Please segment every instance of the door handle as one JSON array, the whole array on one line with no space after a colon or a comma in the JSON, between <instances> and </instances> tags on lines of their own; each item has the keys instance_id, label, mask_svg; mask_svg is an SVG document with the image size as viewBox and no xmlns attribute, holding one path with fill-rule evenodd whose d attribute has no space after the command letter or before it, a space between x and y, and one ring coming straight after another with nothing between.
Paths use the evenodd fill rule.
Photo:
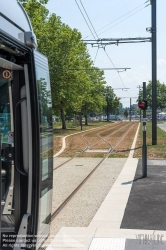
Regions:
<instances>
[{"instance_id":1,"label":"door handle","mask_svg":"<svg viewBox=\"0 0 166 250\"><path fill-rule=\"evenodd\" d=\"M21 175L28 176L28 173L24 171L20 170L20 163L18 159L19 158L21 157L18 157L18 150L17 135L18 132L17 129L18 131L17 126L17 122L18 108L20 104L24 101L26 101L26 97L25 97L21 99L20 99L15 106L15 113L14 128L15 132L14 130L15 146L14 145L15 150L15 164L14 164L16 169Z\"/></svg>"}]
</instances>

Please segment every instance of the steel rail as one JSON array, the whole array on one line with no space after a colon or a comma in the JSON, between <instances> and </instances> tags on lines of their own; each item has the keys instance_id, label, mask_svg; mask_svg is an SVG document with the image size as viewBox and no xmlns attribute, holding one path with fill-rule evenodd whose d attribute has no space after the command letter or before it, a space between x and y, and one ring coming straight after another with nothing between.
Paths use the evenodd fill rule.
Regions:
<instances>
[{"instance_id":1,"label":"steel rail","mask_svg":"<svg viewBox=\"0 0 166 250\"><path fill-rule=\"evenodd\" d=\"M66 161L57 166L58 167L53 168L53 171L61 167L75 158L79 155L83 153L87 150L89 149L89 145L87 141L85 139L85 141L87 145L82 151L76 154L72 157ZM86 131L84 133L83 131L84 135L81 136L83 136L86 134L93 133L93 132L95 130L103 129L104 128L102 127L100 127L95 129L92 131L93 130L90 131ZM110 126L111 124L107 125L104 127L105 129L106 126Z\"/></svg>"},{"instance_id":2,"label":"steel rail","mask_svg":"<svg viewBox=\"0 0 166 250\"><path fill-rule=\"evenodd\" d=\"M113 151L119 144L127 135L131 130L134 126L136 124L133 124L121 139L117 142L112 151L105 155L101 160L93 169L81 182L71 193L58 207L52 214L51 216L51 220L52 222L59 213L73 197L80 189L84 184L97 169L102 163L103 161L109 157L109 156Z\"/></svg>"},{"instance_id":3,"label":"steel rail","mask_svg":"<svg viewBox=\"0 0 166 250\"><path fill-rule=\"evenodd\" d=\"M92 145L90 148L92 148L96 145L102 140L106 142L106 143L110 145L111 148L113 146L105 139L108 138L111 136L115 134L120 130L121 130L121 125L120 128L115 131L112 131L114 132L105 137L104 138L100 136L101 140L98 142ZM127 126L123 126L123 128L128 126L130 124L125 125ZM100 134L104 133L105 131L102 131ZM117 129L117 124L116 127ZM109 130L105 130L107 131Z\"/></svg>"}]
</instances>

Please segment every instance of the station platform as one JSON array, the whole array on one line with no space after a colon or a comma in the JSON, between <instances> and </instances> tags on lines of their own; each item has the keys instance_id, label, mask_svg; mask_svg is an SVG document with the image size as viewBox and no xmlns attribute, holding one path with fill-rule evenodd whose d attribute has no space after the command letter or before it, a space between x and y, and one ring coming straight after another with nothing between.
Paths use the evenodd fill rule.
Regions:
<instances>
[{"instance_id":1,"label":"station platform","mask_svg":"<svg viewBox=\"0 0 166 250\"><path fill-rule=\"evenodd\" d=\"M128 158L122 170L108 194L88 227L63 227L56 235L52 242L47 248L47 250L73 250L77 249L84 250L161 250L166 250L166 160L148 160L148 174L147 178L141 178L142 174L142 161L135 158Z\"/></svg>"}]
</instances>

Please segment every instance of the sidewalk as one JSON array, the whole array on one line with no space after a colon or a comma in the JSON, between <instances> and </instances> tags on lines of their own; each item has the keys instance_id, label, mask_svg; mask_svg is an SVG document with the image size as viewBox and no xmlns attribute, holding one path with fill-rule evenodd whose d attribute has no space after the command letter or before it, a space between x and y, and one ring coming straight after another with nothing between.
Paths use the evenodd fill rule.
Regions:
<instances>
[{"instance_id":1,"label":"sidewalk","mask_svg":"<svg viewBox=\"0 0 166 250\"><path fill-rule=\"evenodd\" d=\"M121 172L113 186L88 227L84 228L65 227L60 230L46 250L73 250L77 249L84 250L153 250L166 250L166 160L148 160L148 178L139 179L141 176L141 160L130 158L128 158ZM138 180L133 182L134 178Z\"/></svg>"}]
</instances>

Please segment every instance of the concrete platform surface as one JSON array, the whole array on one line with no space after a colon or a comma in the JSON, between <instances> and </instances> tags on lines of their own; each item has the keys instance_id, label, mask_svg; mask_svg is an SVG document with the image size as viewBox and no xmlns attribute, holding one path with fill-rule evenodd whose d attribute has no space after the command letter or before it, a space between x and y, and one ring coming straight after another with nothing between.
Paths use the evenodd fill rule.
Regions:
<instances>
[{"instance_id":1,"label":"concrete platform surface","mask_svg":"<svg viewBox=\"0 0 166 250\"><path fill-rule=\"evenodd\" d=\"M157 250L166 250L166 231L142 230L121 229L101 228L92 228L94 227L84 228L77 227L73 228L67 227L61 229L56 236L47 249L48 250L59 250L70 249L77 250L75 249L86 250L152 250L150 249Z\"/></svg>"},{"instance_id":2,"label":"concrete platform surface","mask_svg":"<svg viewBox=\"0 0 166 250\"><path fill-rule=\"evenodd\" d=\"M83 250L151 250L162 250L166 249L166 215L165 217L166 209L166 164L165 160L148 160L148 178L140 179L133 181L135 179L141 177L141 161L133 158L128 158L122 170L113 186L108 194L91 222L88 227L80 228L77 227L73 228L69 227L63 228L59 231L47 249L48 250L61 250L65 249L72 250L78 249ZM157 222L156 227L155 222Z\"/></svg>"},{"instance_id":3,"label":"concrete platform surface","mask_svg":"<svg viewBox=\"0 0 166 250\"><path fill-rule=\"evenodd\" d=\"M139 229L154 230L166 230L166 164L162 165L162 160L157 160L149 161L147 178L139 179L142 175L142 162L140 159L139 161L135 177L135 181L133 183L130 194L129 199L125 211L121 226L121 228Z\"/></svg>"}]
</instances>

